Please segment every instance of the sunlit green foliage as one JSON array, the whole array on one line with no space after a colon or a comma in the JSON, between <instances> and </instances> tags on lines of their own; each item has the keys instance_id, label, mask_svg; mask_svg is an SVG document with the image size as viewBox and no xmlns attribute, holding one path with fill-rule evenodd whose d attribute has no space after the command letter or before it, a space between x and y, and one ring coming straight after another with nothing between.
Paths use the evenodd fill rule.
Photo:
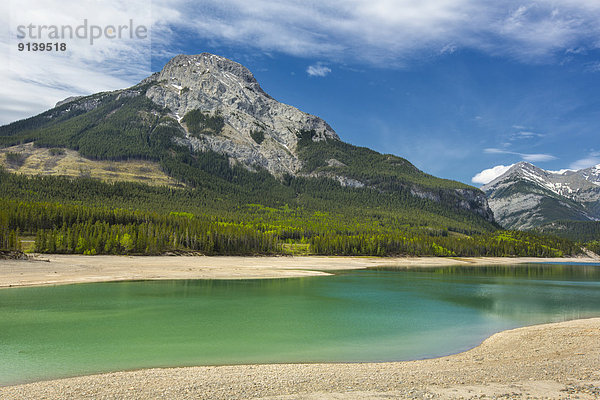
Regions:
<instances>
[{"instance_id":1,"label":"sunlit green foliage","mask_svg":"<svg viewBox=\"0 0 600 400\"><path fill-rule=\"evenodd\" d=\"M10 193L10 197L0 200L0 215L4 215L4 232L20 230L29 235L36 235L36 251L47 252L94 254L160 254L171 251L198 251L205 254L280 254L370 255L493 256L558 256L578 253L578 247L568 240L520 232L494 231L492 225L487 231L463 221L461 234L447 228L449 224L456 224L455 220L417 209L403 216L378 205L367 203L369 192L361 192L368 197L333 208L335 200L329 203L326 197L317 200L306 197L302 202L278 204L274 198L268 207L257 202L244 203L251 196L247 193L237 193L238 197L225 193L218 197L212 197L200 189L182 189L160 188L131 183L108 184L88 179L71 179L51 177L24 177L0 171L0 193ZM315 205L330 204L331 208L314 208Z\"/></svg>"},{"instance_id":2,"label":"sunlit green foliage","mask_svg":"<svg viewBox=\"0 0 600 400\"><path fill-rule=\"evenodd\" d=\"M596 240L588 242L585 245L586 248L595 253L598 255L600 255L600 240Z\"/></svg>"},{"instance_id":3,"label":"sunlit green foliage","mask_svg":"<svg viewBox=\"0 0 600 400\"><path fill-rule=\"evenodd\" d=\"M0 209L8 222L1 226L0 240L4 247L13 246L19 231L36 236L37 251L91 254L159 254L170 251L197 251L208 254L274 254L413 255L451 256L472 255L524 255L545 256L577 253L578 249L570 241L514 232L497 232L498 226L464 207L470 201L464 190L477 194L475 189L460 183L436 178L420 171L405 159L350 145L334 139L318 140L316 131L299 132L298 154L304 165L303 174L317 176L338 174L360 182L364 187L343 187L334 179L296 176L275 177L262 168L252 172L240 165L231 165L227 156L213 152L195 152L180 144L185 132L168 110L157 105L145 96L149 83L118 92L96 94L63 105L31 118L0 127L0 146L32 142L37 146L73 149L90 158L119 160L135 158L157 161L166 173L187 185L186 189L155 187L129 182L108 184L89 179L72 179L60 177L25 177L0 171ZM219 134L224 127L223 117L191 110L182 121L192 135ZM264 128L259 123L251 138L258 144L264 140Z\"/></svg>"}]
</instances>

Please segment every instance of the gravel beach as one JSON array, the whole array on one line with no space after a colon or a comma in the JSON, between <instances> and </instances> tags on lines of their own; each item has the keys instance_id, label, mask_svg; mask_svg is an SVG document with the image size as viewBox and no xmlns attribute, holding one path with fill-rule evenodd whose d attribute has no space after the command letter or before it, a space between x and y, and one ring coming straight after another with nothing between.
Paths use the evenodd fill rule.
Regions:
<instances>
[{"instance_id":1,"label":"gravel beach","mask_svg":"<svg viewBox=\"0 0 600 400\"><path fill-rule=\"evenodd\" d=\"M13 399L303 399L432 399L600 399L600 318L595 318L521 328L495 334L470 351L442 358L405 362L338 364L284 364L152 369L95 375L0 388L0 398Z\"/></svg>"},{"instance_id":2,"label":"gravel beach","mask_svg":"<svg viewBox=\"0 0 600 400\"><path fill-rule=\"evenodd\" d=\"M28 260L0 260L0 288L94 282L132 280L187 279L262 279L327 275L339 270L362 269L372 267L393 267L397 268L493 265L505 265L538 262L563 262L600 263L600 259L591 257L550 259L542 258L475 257L471 258L413 257L382 258L374 257L320 257L316 256L298 257L169 256L93 256L71 255L37 255Z\"/></svg>"}]
</instances>

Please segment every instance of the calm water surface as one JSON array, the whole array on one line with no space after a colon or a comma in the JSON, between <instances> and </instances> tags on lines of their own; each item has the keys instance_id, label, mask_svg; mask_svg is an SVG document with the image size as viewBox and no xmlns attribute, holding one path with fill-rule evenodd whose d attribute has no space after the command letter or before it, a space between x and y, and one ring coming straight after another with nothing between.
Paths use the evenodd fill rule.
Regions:
<instances>
[{"instance_id":1,"label":"calm water surface","mask_svg":"<svg viewBox=\"0 0 600 400\"><path fill-rule=\"evenodd\" d=\"M148 367L249 363L339 361L386 361L416 359L451 354L471 348L493 333L513 327L600 315L600 267L531 264L523 266L455 267L408 270L375 270L344 272L335 276L268 280L196 280L102 283L0 290L0 385L100 372Z\"/></svg>"}]
</instances>

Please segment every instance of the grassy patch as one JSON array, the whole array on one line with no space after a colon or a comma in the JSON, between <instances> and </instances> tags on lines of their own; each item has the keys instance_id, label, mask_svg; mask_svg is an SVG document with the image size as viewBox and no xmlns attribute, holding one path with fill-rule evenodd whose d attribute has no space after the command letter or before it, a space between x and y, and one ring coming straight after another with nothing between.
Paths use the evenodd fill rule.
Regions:
<instances>
[{"instance_id":1,"label":"grassy patch","mask_svg":"<svg viewBox=\"0 0 600 400\"><path fill-rule=\"evenodd\" d=\"M5 150L7 154L23 154L24 161L18 166L8 162L7 158L0 158L0 164L11 169L18 169L18 172L28 175L45 175L77 177L83 176L100 179L106 182L125 181L137 181L144 177L144 181L152 185L180 187L181 185L162 171L158 163L148 160L113 161L109 160L92 160L81 156L75 151L67 149L55 149L64 152L60 159L50 153L54 149L39 148L30 143L29 144L14 146Z\"/></svg>"},{"instance_id":2,"label":"grassy patch","mask_svg":"<svg viewBox=\"0 0 600 400\"><path fill-rule=\"evenodd\" d=\"M310 249L310 245L301 243L286 243L282 245L282 250L283 254L295 256L303 256L311 254Z\"/></svg>"}]
</instances>

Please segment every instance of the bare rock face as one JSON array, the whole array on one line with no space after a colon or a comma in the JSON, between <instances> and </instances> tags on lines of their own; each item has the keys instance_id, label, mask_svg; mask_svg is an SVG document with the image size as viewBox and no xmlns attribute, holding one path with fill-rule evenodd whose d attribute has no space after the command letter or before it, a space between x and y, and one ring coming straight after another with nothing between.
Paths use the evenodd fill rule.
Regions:
<instances>
[{"instance_id":1,"label":"bare rock face","mask_svg":"<svg viewBox=\"0 0 600 400\"><path fill-rule=\"evenodd\" d=\"M72 97L68 97L65 99L56 103L54 107L58 107L64 104L66 104L77 100L83 97L81 96L70 96Z\"/></svg>"},{"instance_id":2,"label":"bare rock face","mask_svg":"<svg viewBox=\"0 0 600 400\"><path fill-rule=\"evenodd\" d=\"M280 176L286 173L295 174L303 167L296 151L299 133L304 130L314 130L317 134L313 137L314 141L329 139L339 140L338 136L326 122L319 118L277 101L264 92L250 71L240 64L220 56L204 53L199 55L180 55L175 57L158 73L146 80L154 83L146 93L147 97L157 104L169 108L173 117L180 122L189 111L198 110L211 115L219 115L224 118L225 126L219 135L186 135L182 142L194 150L211 150L225 154L252 169L255 166L262 166L274 175ZM258 143L251 136L252 131L262 131L265 139Z\"/></svg>"},{"instance_id":3,"label":"bare rock face","mask_svg":"<svg viewBox=\"0 0 600 400\"><path fill-rule=\"evenodd\" d=\"M488 204L488 201L484 193L480 191L476 191L465 189L456 189L455 191L460 197L462 199L459 203L460 208L473 212L481 216L485 219L489 221L494 221L494 214L492 210Z\"/></svg>"},{"instance_id":4,"label":"bare rock face","mask_svg":"<svg viewBox=\"0 0 600 400\"><path fill-rule=\"evenodd\" d=\"M489 204L497 221L505 227L513 229L530 229L551 222L559 220L567 220L590 221L600 219L600 165L577 171L564 171L556 172L544 170L526 162L519 162L502 175L481 188L487 194Z\"/></svg>"}]
</instances>

